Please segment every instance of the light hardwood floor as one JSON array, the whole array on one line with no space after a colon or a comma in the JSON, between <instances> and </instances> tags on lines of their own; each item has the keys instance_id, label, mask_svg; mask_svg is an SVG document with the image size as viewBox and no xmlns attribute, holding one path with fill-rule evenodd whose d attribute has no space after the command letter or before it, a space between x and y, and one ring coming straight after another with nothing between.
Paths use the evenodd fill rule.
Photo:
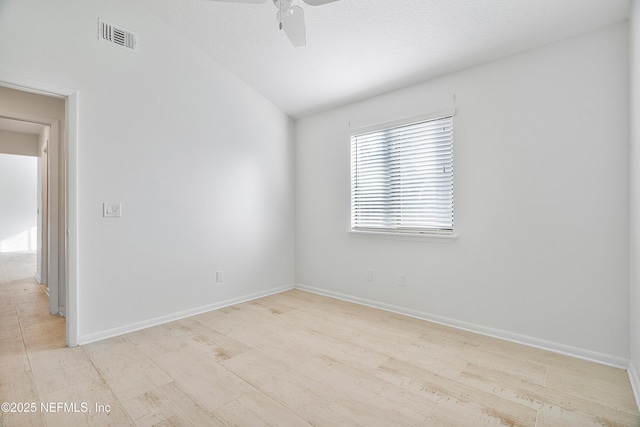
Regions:
<instances>
[{"instance_id":1,"label":"light hardwood floor","mask_svg":"<svg viewBox=\"0 0 640 427\"><path fill-rule=\"evenodd\" d=\"M294 290L80 347L64 349L64 319L47 314L46 295L31 277L30 257L0 254L0 402L36 403L35 413L0 413L1 426L218 426L485 426L640 426L640 417L625 371L300 291Z\"/></svg>"}]
</instances>

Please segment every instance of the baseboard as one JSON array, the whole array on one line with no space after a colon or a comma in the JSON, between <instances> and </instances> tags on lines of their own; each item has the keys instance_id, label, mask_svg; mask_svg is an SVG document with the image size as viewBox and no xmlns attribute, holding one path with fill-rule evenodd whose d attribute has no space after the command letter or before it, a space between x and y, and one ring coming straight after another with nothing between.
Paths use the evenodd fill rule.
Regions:
<instances>
[{"instance_id":1,"label":"baseboard","mask_svg":"<svg viewBox=\"0 0 640 427\"><path fill-rule=\"evenodd\" d=\"M634 394L638 408L640 409L640 372L636 370L636 366L635 366L633 361L630 361L627 371L629 376L630 381Z\"/></svg>"},{"instance_id":2,"label":"baseboard","mask_svg":"<svg viewBox=\"0 0 640 427\"><path fill-rule=\"evenodd\" d=\"M78 344L83 345L121 335L143 329L167 323L218 309L260 298L286 291L294 288L294 285L289 285L270 289L235 298L230 299L167 315L119 327L84 335L78 338Z\"/></svg>"},{"instance_id":3,"label":"baseboard","mask_svg":"<svg viewBox=\"0 0 640 427\"><path fill-rule=\"evenodd\" d=\"M42 284L42 280L40 275L36 272L34 275L34 277L39 284Z\"/></svg>"},{"instance_id":4,"label":"baseboard","mask_svg":"<svg viewBox=\"0 0 640 427\"><path fill-rule=\"evenodd\" d=\"M629 365L628 359L549 341L505 331L437 315L371 300L366 299L301 284L296 284L296 289L302 290L359 304L440 324L471 332L478 333L488 336L549 351L574 357L621 369L627 369Z\"/></svg>"}]
</instances>

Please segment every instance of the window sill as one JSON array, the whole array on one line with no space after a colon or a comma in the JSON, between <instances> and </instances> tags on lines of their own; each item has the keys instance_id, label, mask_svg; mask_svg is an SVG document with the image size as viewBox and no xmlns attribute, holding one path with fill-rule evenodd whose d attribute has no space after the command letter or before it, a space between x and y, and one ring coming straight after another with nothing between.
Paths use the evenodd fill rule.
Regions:
<instances>
[{"instance_id":1,"label":"window sill","mask_svg":"<svg viewBox=\"0 0 640 427\"><path fill-rule=\"evenodd\" d=\"M424 241L431 241L443 243L448 243L453 242L458 239L458 234L428 234L388 232L376 231L362 231L348 230L349 233L355 237L376 238L381 238L393 240Z\"/></svg>"}]
</instances>

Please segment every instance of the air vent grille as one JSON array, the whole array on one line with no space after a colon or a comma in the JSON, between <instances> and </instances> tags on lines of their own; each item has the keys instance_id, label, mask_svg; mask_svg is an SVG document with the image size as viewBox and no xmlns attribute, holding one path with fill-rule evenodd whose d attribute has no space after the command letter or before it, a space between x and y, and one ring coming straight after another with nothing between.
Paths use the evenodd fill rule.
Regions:
<instances>
[{"instance_id":1,"label":"air vent grille","mask_svg":"<svg viewBox=\"0 0 640 427\"><path fill-rule=\"evenodd\" d=\"M137 41L138 37L136 33L133 32L100 19L99 22L99 36L100 40L125 48L131 51L137 52Z\"/></svg>"}]
</instances>

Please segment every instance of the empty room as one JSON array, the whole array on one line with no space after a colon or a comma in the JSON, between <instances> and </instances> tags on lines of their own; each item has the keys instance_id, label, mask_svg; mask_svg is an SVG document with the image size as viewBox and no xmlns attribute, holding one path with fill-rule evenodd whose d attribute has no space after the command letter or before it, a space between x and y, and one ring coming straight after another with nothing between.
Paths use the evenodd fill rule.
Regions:
<instances>
[{"instance_id":1,"label":"empty room","mask_svg":"<svg viewBox=\"0 0 640 427\"><path fill-rule=\"evenodd\" d=\"M640 426L640 0L0 0L0 426Z\"/></svg>"}]
</instances>

